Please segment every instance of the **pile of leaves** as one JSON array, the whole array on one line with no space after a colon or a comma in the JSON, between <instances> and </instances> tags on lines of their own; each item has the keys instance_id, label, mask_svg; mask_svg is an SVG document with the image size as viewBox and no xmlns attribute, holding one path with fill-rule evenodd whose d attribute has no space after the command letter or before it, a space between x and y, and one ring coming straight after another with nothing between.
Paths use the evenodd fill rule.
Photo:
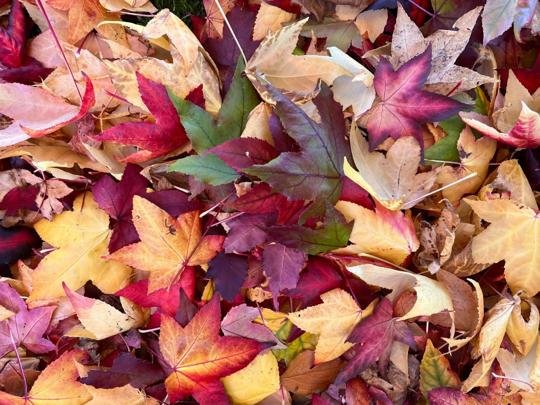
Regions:
<instances>
[{"instance_id":1,"label":"pile of leaves","mask_svg":"<svg viewBox=\"0 0 540 405\"><path fill-rule=\"evenodd\" d=\"M540 404L539 292L540 288L540 215L538 206L540 126L540 5L534 0L204 0L205 17L181 17L146 0L0 0L0 404L319 404Z\"/></svg>"}]
</instances>

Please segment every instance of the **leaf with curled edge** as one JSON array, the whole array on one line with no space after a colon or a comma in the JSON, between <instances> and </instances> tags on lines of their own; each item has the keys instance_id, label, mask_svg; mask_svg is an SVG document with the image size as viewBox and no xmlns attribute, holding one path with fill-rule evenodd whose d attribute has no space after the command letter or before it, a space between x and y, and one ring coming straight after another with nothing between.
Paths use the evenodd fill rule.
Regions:
<instances>
[{"instance_id":1,"label":"leaf with curled edge","mask_svg":"<svg viewBox=\"0 0 540 405\"><path fill-rule=\"evenodd\" d=\"M227 376L247 366L267 345L253 340L240 337L227 336L223 337L219 336L220 322L219 298L215 297L206 304L185 327L181 327L175 320L163 315L159 340L159 345L164 361L170 368L169 374L165 381L165 386L171 401L178 401L192 394L196 395L212 387L213 384L218 383L220 378Z\"/></svg>"},{"instance_id":2,"label":"leaf with curled edge","mask_svg":"<svg viewBox=\"0 0 540 405\"><path fill-rule=\"evenodd\" d=\"M369 136L371 151L389 137L396 139L406 136L414 136L423 151L423 141L421 124L439 121L449 118L462 110L469 109L466 105L447 97L426 91L422 89L428 77L431 67L431 47L428 47L424 52L413 58L395 71L388 60L381 60L375 72L374 85L378 98L372 108L364 116Z\"/></svg>"},{"instance_id":3,"label":"leaf with curled edge","mask_svg":"<svg viewBox=\"0 0 540 405\"><path fill-rule=\"evenodd\" d=\"M268 183L277 191L292 199L312 200L313 204L310 210L311 214L320 214L324 213L326 203L336 203L341 191L341 179L343 172L343 159L348 154L345 139L345 128L341 106L333 99L331 91L327 86L323 85L319 94L313 101L321 117L321 123L314 122L305 112L272 86L267 85L267 89L276 103L276 112L288 134L298 143L302 150L301 152L286 152L264 165L255 165L243 171L249 175L256 176Z\"/></svg>"}]
</instances>

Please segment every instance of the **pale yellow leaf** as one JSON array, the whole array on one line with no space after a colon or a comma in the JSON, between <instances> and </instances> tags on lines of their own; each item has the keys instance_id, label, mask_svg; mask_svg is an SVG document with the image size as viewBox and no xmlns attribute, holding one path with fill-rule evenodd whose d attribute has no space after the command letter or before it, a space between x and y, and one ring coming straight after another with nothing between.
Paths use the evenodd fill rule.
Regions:
<instances>
[{"instance_id":1,"label":"pale yellow leaf","mask_svg":"<svg viewBox=\"0 0 540 405\"><path fill-rule=\"evenodd\" d=\"M378 36L382 34L387 23L388 17L388 11L385 7L384 9L375 10L371 10L365 11L358 15L355 21L356 26L361 35L367 34L367 36L371 42L375 42Z\"/></svg>"},{"instance_id":2,"label":"pale yellow leaf","mask_svg":"<svg viewBox=\"0 0 540 405\"><path fill-rule=\"evenodd\" d=\"M280 386L278 362L270 350L260 354L250 363L244 368L226 377L221 379L227 394L234 405L253 405L258 403L278 390Z\"/></svg>"},{"instance_id":3,"label":"pale yellow leaf","mask_svg":"<svg viewBox=\"0 0 540 405\"><path fill-rule=\"evenodd\" d=\"M507 332L508 337L514 346L521 355L526 356L536 342L538 335L540 320L540 316L538 308L532 301L522 300L521 305L516 305L513 310L507 326ZM526 314L524 317L524 311Z\"/></svg>"},{"instance_id":4,"label":"pale yellow leaf","mask_svg":"<svg viewBox=\"0 0 540 405\"><path fill-rule=\"evenodd\" d=\"M258 41L264 39L267 34L277 32L280 28L287 23L295 20L296 15L288 12L278 7L270 5L263 1L262 1L258 12L253 30L253 35L252 37L254 41Z\"/></svg>"},{"instance_id":5,"label":"pale yellow leaf","mask_svg":"<svg viewBox=\"0 0 540 405\"><path fill-rule=\"evenodd\" d=\"M319 339L315 351L315 364L333 360L338 357L351 347L352 343L346 341L349 335L365 314L363 314L361 309L352 297L346 291L339 289L334 289L321 295L322 304L310 307L297 312L293 312L288 315L289 320L294 324L303 330L315 334L319 334Z\"/></svg>"}]
</instances>

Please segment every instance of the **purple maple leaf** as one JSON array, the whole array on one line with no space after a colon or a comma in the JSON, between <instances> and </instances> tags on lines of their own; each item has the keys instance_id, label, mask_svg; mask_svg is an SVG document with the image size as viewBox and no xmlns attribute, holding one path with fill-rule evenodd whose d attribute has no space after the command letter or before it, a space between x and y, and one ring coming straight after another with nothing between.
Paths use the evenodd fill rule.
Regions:
<instances>
[{"instance_id":1,"label":"purple maple leaf","mask_svg":"<svg viewBox=\"0 0 540 405\"><path fill-rule=\"evenodd\" d=\"M389 137L396 139L405 136L412 136L416 138L423 150L423 140L421 124L443 120L452 116L469 107L448 97L421 90L431 70L431 46L426 51L410 60L395 71L389 61L385 59L381 60L376 70L374 80L374 88L379 98L375 105L366 114L370 149L373 149Z\"/></svg>"},{"instance_id":2,"label":"purple maple leaf","mask_svg":"<svg viewBox=\"0 0 540 405\"><path fill-rule=\"evenodd\" d=\"M214 281L216 289L225 300L232 301L239 292L248 272L248 263L246 257L232 254L219 253L210 263L207 276Z\"/></svg>"}]
</instances>

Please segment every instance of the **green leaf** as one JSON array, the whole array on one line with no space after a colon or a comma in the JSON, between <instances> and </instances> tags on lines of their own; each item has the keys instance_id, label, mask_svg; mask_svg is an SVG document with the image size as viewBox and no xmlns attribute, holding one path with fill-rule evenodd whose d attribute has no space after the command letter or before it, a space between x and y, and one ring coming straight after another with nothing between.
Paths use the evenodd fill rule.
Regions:
<instances>
[{"instance_id":1,"label":"green leaf","mask_svg":"<svg viewBox=\"0 0 540 405\"><path fill-rule=\"evenodd\" d=\"M272 351L278 361L283 361L287 365L301 352L305 350L314 350L319 336L306 332L291 342L286 349L280 349Z\"/></svg>"},{"instance_id":2,"label":"green leaf","mask_svg":"<svg viewBox=\"0 0 540 405\"><path fill-rule=\"evenodd\" d=\"M457 148L457 143L461 132L465 127L465 125L459 116L455 116L439 123L439 125L445 132L448 135L427 149L426 148L424 156L426 160L433 160L452 161L459 162L460 160Z\"/></svg>"},{"instance_id":3,"label":"green leaf","mask_svg":"<svg viewBox=\"0 0 540 405\"><path fill-rule=\"evenodd\" d=\"M439 350L435 348L429 339L426 344L426 348L420 365L420 389L423 395L427 398L427 393L434 388L445 387L455 388L461 386L461 382L457 374L452 370L448 360Z\"/></svg>"},{"instance_id":4,"label":"green leaf","mask_svg":"<svg viewBox=\"0 0 540 405\"><path fill-rule=\"evenodd\" d=\"M222 105L218 117L218 131L223 139L228 140L240 137L246 125L250 112L259 104L260 100L258 94L247 77L243 73L245 65L241 57L239 58L232 81L231 85Z\"/></svg>"},{"instance_id":5,"label":"green leaf","mask_svg":"<svg viewBox=\"0 0 540 405\"><path fill-rule=\"evenodd\" d=\"M208 155L190 156L178 160L169 167L169 171L175 171L194 176L194 177L203 182L214 186L228 183L236 180L239 176L237 172L216 156L209 153Z\"/></svg>"},{"instance_id":6,"label":"green leaf","mask_svg":"<svg viewBox=\"0 0 540 405\"><path fill-rule=\"evenodd\" d=\"M181 99L169 90L169 95L175 106L194 149L197 153L201 153L208 149L240 136L247 122L250 112L260 101L257 93L247 78L243 76L244 64L240 57L235 71L230 88L223 103L216 122L208 112L189 101Z\"/></svg>"}]
</instances>

